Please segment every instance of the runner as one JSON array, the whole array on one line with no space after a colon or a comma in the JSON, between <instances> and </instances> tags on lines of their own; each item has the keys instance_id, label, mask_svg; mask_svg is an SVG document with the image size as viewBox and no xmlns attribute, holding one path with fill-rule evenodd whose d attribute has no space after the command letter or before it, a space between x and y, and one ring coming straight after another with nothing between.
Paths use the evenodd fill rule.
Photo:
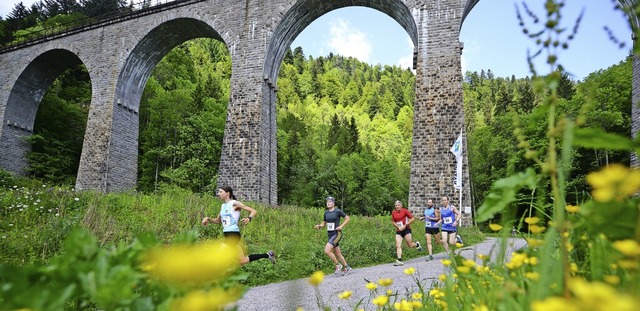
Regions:
<instances>
[{"instance_id":1,"label":"runner","mask_svg":"<svg viewBox=\"0 0 640 311\"><path fill-rule=\"evenodd\" d=\"M325 246L324 253L332 260L335 265L335 275L347 275L353 270L347 263L340 249L339 244L343 236L342 230L344 227L350 220L349 216L345 214L342 210L335 208L335 199L330 196L326 198L326 209L322 223L315 225L315 229L319 229L327 226L328 242ZM343 224L340 224L340 217L344 218Z\"/></svg>"},{"instance_id":2,"label":"runner","mask_svg":"<svg viewBox=\"0 0 640 311\"><path fill-rule=\"evenodd\" d=\"M412 234L411 230L410 225L415 219L411 212L407 209L403 208L402 201L396 200L394 206L395 208L392 212L392 223L396 229L396 233L395 237L397 258L393 266L401 266L404 264L402 260L402 240L404 239L406 243L407 247L411 248L416 247L420 251L423 249L419 242L412 242Z\"/></svg>"},{"instance_id":3,"label":"runner","mask_svg":"<svg viewBox=\"0 0 640 311\"><path fill-rule=\"evenodd\" d=\"M221 210L216 218L204 217L201 224L206 226L208 223L222 224L225 242L237 246L240 265L244 265L248 263L260 259L267 258L275 265L276 259L275 253L271 250L263 254L253 254L246 256L240 242L241 238L239 223L246 225L252 221L256 217L257 213L255 209L245 205L241 202L236 200L236 198L231 187L227 186L223 186L218 191L218 195L224 202L221 206ZM245 210L249 212L249 216L245 218L240 219L241 211Z\"/></svg>"}]
</instances>

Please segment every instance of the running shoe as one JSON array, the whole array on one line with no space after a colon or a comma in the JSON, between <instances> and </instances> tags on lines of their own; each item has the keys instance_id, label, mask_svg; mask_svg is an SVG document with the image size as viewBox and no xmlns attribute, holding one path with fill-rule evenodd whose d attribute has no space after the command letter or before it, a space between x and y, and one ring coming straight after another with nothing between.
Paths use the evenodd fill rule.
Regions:
<instances>
[{"instance_id":1,"label":"running shoe","mask_svg":"<svg viewBox=\"0 0 640 311\"><path fill-rule=\"evenodd\" d=\"M272 263L273 264L275 265L276 263L276 256L273 250L270 250L267 252L268 258Z\"/></svg>"},{"instance_id":2,"label":"running shoe","mask_svg":"<svg viewBox=\"0 0 640 311\"><path fill-rule=\"evenodd\" d=\"M351 273L353 269L349 266L347 265L344 269L342 273L343 276L345 276Z\"/></svg>"},{"instance_id":3,"label":"running shoe","mask_svg":"<svg viewBox=\"0 0 640 311\"><path fill-rule=\"evenodd\" d=\"M433 256L431 255L429 255L427 261L433 260Z\"/></svg>"},{"instance_id":4,"label":"running shoe","mask_svg":"<svg viewBox=\"0 0 640 311\"><path fill-rule=\"evenodd\" d=\"M336 276L340 274L341 272L343 267L342 264L337 264L335 267L335 272L334 272Z\"/></svg>"},{"instance_id":5,"label":"running shoe","mask_svg":"<svg viewBox=\"0 0 640 311\"><path fill-rule=\"evenodd\" d=\"M394 266L403 266L404 264L402 261L398 260L396 260L394 264Z\"/></svg>"},{"instance_id":6,"label":"running shoe","mask_svg":"<svg viewBox=\"0 0 640 311\"><path fill-rule=\"evenodd\" d=\"M416 242L417 247L418 251L422 251L423 249L420 243L421 242Z\"/></svg>"}]
</instances>

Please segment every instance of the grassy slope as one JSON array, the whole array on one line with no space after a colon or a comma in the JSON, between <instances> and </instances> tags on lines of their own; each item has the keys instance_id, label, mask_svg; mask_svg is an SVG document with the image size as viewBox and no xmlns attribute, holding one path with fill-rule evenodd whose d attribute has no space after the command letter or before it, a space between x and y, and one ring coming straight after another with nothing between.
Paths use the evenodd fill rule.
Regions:
<instances>
[{"instance_id":1,"label":"grassy slope","mask_svg":"<svg viewBox=\"0 0 640 311\"><path fill-rule=\"evenodd\" d=\"M179 191L162 195L124 194L111 194L105 195L87 192L78 193L63 189L40 187L8 187L0 188L0 232L0 263L23 264L47 260L58 253L64 236L75 226L81 226L93 232L104 247L130 241L139 233L152 232L162 240L169 242L179 233L188 230L197 230L201 239L217 238L221 236L221 227L216 225L204 227L199 224L203 216L216 216L221 202L217 198L196 195ZM276 267L264 259L241 268L250 274L246 284L252 286L305 277L317 270L332 272L332 264L323 251L327 238L325 230L314 230L313 225L322 221L323 208L304 208L293 206L284 206L272 208L246 202L258 211L258 216L242 230L249 253L261 253L273 248L280 258ZM390 262L395 259L394 233L389 216L366 217L351 215L351 221L344 230L345 237L341 246L347 260L354 268ZM473 244L482 240L484 236L474 228L461 228L466 243ZM414 240L424 241L423 222L418 222L413 226ZM405 247L403 257L407 259L425 255ZM442 251L438 245L433 252Z\"/></svg>"}]
</instances>

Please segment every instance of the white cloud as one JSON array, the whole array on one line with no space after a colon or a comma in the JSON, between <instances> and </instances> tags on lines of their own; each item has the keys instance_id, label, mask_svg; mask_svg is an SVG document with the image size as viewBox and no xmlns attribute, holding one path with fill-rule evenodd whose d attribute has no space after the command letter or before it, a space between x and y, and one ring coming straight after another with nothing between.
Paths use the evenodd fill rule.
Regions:
<instances>
[{"instance_id":1,"label":"white cloud","mask_svg":"<svg viewBox=\"0 0 640 311\"><path fill-rule=\"evenodd\" d=\"M413 48L414 50L413 42L410 37L407 37L407 42L406 40L407 45L405 51L406 49L406 55L397 60L397 65L399 66L403 69L409 68L413 70Z\"/></svg>"},{"instance_id":2,"label":"white cloud","mask_svg":"<svg viewBox=\"0 0 640 311\"><path fill-rule=\"evenodd\" d=\"M464 45L463 50L461 57L461 62L462 72L463 76L468 69L470 61L474 61L474 55L480 54L481 50L480 43L475 40L470 40L466 42L463 41Z\"/></svg>"},{"instance_id":3,"label":"white cloud","mask_svg":"<svg viewBox=\"0 0 640 311\"><path fill-rule=\"evenodd\" d=\"M341 19L336 19L334 23L331 24L329 32L330 36L329 47L338 54L349 57L349 56L354 57L363 62L369 62L372 51L372 45L366 34L345 21Z\"/></svg>"},{"instance_id":4,"label":"white cloud","mask_svg":"<svg viewBox=\"0 0 640 311\"><path fill-rule=\"evenodd\" d=\"M403 69L410 68L408 69L413 69L413 55L407 55L407 56L400 58L397 62L398 66L399 66Z\"/></svg>"}]
</instances>

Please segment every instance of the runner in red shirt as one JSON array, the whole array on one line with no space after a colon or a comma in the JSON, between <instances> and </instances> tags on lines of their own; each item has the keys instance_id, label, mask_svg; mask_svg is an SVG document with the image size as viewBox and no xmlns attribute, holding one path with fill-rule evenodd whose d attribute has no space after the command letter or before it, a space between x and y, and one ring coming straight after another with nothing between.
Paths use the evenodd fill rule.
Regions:
<instances>
[{"instance_id":1,"label":"runner in red shirt","mask_svg":"<svg viewBox=\"0 0 640 311\"><path fill-rule=\"evenodd\" d=\"M396 239L396 247L397 259L393 266L401 266L404 264L402 260L402 240L404 239L406 243L407 247L411 248L416 247L420 251L423 249L419 242L413 242L412 239L410 224L414 221L414 217L411 212L407 209L403 208L402 202L398 200L395 203L395 208L392 212L392 222L396 230L395 241Z\"/></svg>"}]
</instances>

